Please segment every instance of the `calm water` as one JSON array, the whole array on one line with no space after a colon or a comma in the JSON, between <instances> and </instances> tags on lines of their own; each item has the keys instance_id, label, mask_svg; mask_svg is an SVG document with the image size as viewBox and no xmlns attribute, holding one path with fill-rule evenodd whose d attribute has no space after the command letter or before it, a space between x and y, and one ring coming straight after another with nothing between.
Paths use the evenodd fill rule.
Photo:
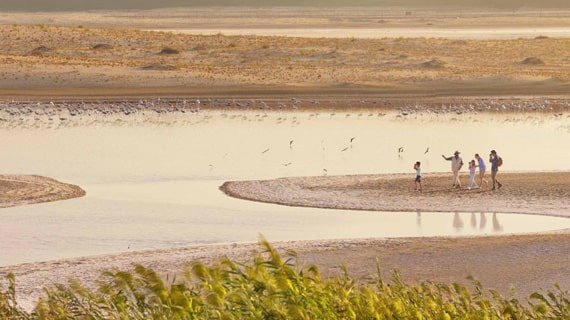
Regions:
<instances>
[{"instance_id":1,"label":"calm water","mask_svg":"<svg viewBox=\"0 0 570 320\"><path fill-rule=\"evenodd\" d=\"M161 29L155 31L162 31L178 33L209 35L223 34L228 35L286 36L291 37L330 38L348 38L371 39L410 37L417 38L415 37L458 39L505 39L534 38L538 36L561 37L566 37L570 36L570 28L566 27L544 27L522 28L442 28L426 27L424 28L305 28L301 29L289 28L253 28L249 29L245 28L205 29Z\"/></svg>"},{"instance_id":2,"label":"calm water","mask_svg":"<svg viewBox=\"0 0 570 320\"><path fill-rule=\"evenodd\" d=\"M466 161L476 152L486 155L493 148L506 159L504 169L509 171L568 170L568 151L570 147L570 122L567 116L440 116L436 118L402 119L393 114L383 116L367 113L320 113L202 112L197 114L179 116L177 120L156 117L127 123L121 122L47 128L0 128L0 149L3 173L40 174L82 186L88 192L84 198L0 210L0 265L155 248L163 248L214 243L255 242L261 232L269 241L349 238L522 233L570 228L570 219L496 213L393 213L297 208L252 202L227 197L217 189L224 181L314 175L329 175L407 172L414 174L411 165L419 159L425 172L448 172L450 163L441 159L441 154L449 155L458 148ZM404 147L404 153L398 154L398 147Z\"/></svg>"}]
</instances>

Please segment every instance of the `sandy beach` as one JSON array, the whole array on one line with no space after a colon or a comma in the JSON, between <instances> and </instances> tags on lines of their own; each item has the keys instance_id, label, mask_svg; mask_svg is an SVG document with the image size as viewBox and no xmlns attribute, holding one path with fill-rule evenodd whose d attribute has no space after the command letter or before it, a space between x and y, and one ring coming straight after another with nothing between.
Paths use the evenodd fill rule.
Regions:
<instances>
[{"instance_id":1,"label":"sandy beach","mask_svg":"<svg viewBox=\"0 0 570 320\"><path fill-rule=\"evenodd\" d=\"M86 117L127 116L152 111L157 113L198 112L202 109L284 109L302 112L306 110L349 110L398 111L404 116L414 113L473 113L529 112L569 118L570 64L567 52L570 38L538 36L503 39L449 39L433 37L357 39L207 35L140 30L145 29L169 29L206 28L215 25L236 29L244 22L232 14L201 20L189 25L191 12L151 11L120 14L107 12L47 14L37 13L0 13L0 46L0 118L2 127L47 126L54 122L72 124ZM375 239L280 242L272 243L280 250L295 249L300 255L301 263L316 263L327 275L337 275L340 265L346 265L351 275L364 282L375 275L378 261L386 279L394 268L400 270L405 281L467 282L468 274L478 278L487 289L496 289L506 295L513 286L520 298L558 283L567 291L570 287L570 232L565 230L544 234L511 235L494 237ZM230 196L284 205L395 211L496 212L570 216L570 172L500 172L504 187L494 192L487 189L450 190L451 173L426 174L423 193L413 193L413 176L403 174L306 177L228 182L221 188ZM92 285L103 269L130 269L133 264L143 264L164 274L179 273L185 264L197 258L208 263L221 256L246 260L258 248L256 244L227 244L123 253L0 267L0 277L12 271L17 279L18 295L25 307L30 307L46 285L65 282L71 277ZM401 10L380 18L340 18L340 22L310 10L301 20L291 20L295 13L254 20L258 26L273 27L295 26L324 27L369 27L380 23L387 28L415 27L446 28L460 26L478 28L534 26L548 28L568 28L568 12L481 15L448 13L435 16L430 10L411 17ZM82 188L35 176L18 176L0 175L0 208L84 196Z\"/></svg>"},{"instance_id":2,"label":"sandy beach","mask_svg":"<svg viewBox=\"0 0 570 320\"><path fill-rule=\"evenodd\" d=\"M412 183L414 176L398 174L390 175L365 175L317 177L283 178L274 180L226 182L221 188L228 195L249 200L295 206L304 206L337 209L384 211L397 211L494 212L540 214L560 216L570 216L570 189L567 184L570 180L570 172L551 172L547 173L501 173L496 176L503 185L501 189L491 191L490 186L471 189L467 189L469 178L467 174L463 174L463 187L459 189L451 188L452 180L449 174L428 174L422 176L423 192L415 192Z\"/></svg>"},{"instance_id":3,"label":"sandy beach","mask_svg":"<svg viewBox=\"0 0 570 320\"><path fill-rule=\"evenodd\" d=\"M32 175L0 175L0 208L4 208L16 206L47 202L64 200L84 196L86 192L78 186L61 182L51 178Z\"/></svg>"},{"instance_id":4,"label":"sandy beach","mask_svg":"<svg viewBox=\"0 0 570 320\"><path fill-rule=\"evenodd\" d=\"M392 270L399 270L407 282L423 281L456 282L467 283L467 276L474 276L488 289L495 289L506 295L514 288L518 297L523 298L536 291L551 289L556 282L566 289L570 284L567 274L570 270L567 253L570 248L570 231L562 230L557 232L538 234L471 237L433 237L385 239L348 239L313 241L274 242L274 246L284 254L289 250L298 251L300 265L317 264L325 275L334 276L339 274L341 265L346 266L353 277L360 281L367 281L377 276L377 263L380 263L383 278L389 281ZM428 175L424 193L413 193L409 177L399 175L376 175L292 178L263 181L228 182L221 187L226 193L243 198L293 205L370 210L396 210L464 211L511 212L569 216L569 172L551 172L547 173L507 173L500 175L504 186L500 190L492 191L488 189L458 190L447 188L451 174ZM103 271L111 269L129 270L136 264L152 267L163 275L180 273L188 263L197 260L210 263L221 257L244 261L261 249L255 244L235 244L200 246L162 250L151 250L0 267L0 276L11 272L16 275L19 296L24 306L31 307L44 287L56 283L66 283L69 278L78 279L88 286L93 286ZM4 177L5 184L11 178Z\"/></svg>"}]
</instances>

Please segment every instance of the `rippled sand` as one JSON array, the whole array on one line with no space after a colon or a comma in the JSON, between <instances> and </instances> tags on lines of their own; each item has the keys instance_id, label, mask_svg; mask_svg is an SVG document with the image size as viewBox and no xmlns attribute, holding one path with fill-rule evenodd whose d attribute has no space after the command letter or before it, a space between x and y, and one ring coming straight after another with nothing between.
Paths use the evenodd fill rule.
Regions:
<instances>
[{"instance_id":1,"label":"rippled sand","mask_svg":"<svg viewBox=\"0 0 570 320\"><path fill-rule=\"evenodd\" d=\"M438 38L320 39L215 35L191 35L141 31L133 28L186 28L180 21L197 21L172 11L164 12L53 14L2 13L0 62L3 66L0 79L0 95L4 97L2 119L8 127L15 121L36 124L37 120L63 122L88 109L82 101L104 101L118 105L126 100L155 102L169 97L177 103L190 102L184 112L197 109L196 99L227 99L232 108L242 108L234 103L270 97L285 102L289 110L295 107L290 99L301 97L306 101L329 101L343 98L343 108L360 109L364 97L379 99L388 108L402 108L405 114L429 99L444 112L464 112L470 103L455 103L459 97L472 97L496 111L517 110L519 98L531 102L531 111L560 112L567 118L570 68L566 57L570 39L545 35L517 39L450 39ZM279 250L294 249L300 253L302 261L319 265L326 274L335 275L343 263L356 278L367 279L374 275L379 261L385 276L393 269L400 269L405 280L464 281L470 273L488 288L495 288L506 294L512 285L522 296L558 282L565 290L570 287L568 255L570 232L557 233L492 237L343 240L274 243ZM331 177L324 180L282 180L279 187L294 194L307 195L308 187L320 197L344 201L343 205L359 208L381 204L384 209L401 210L419 202L422 209L449 211L449 205L472 207L480 201L489 209L508 208L514 212L568 215L568 173L534 173L527 175L505 175L505 188L493 193L479 190L445 190L446 177L426 177L425 193L409 193L407 177ZM12 271L16 274L19 299L29 308L46 285L65 282L70 276L92 285L102 270L112 268L129 269L135 262L154 268L163 274L179 272L185 263L197 259L209 262L221 256L244 260L258 247L254 244L232 244L139 252L1 267L0 276ZM394 28L410 26L414 28L467 26L473 28L505 26L515 29L532 26L555 29L568 27L568 13L500 15L447 14L438 17L407 15L386 15L381 18L335 19L320 16L291 21L291 16L266 16L257 22L264 25L274 20L281 24L318 28L328 24L343 27L369 27L372 23ZM55 187L52 182L42 187L35 178L22 184L4 176L6 194L16 186L23 201L7 200L10 205L29 203L39 199L38 190L51 194ZM208 28L213 23L235 28L245 21L198 19L199 28ZM78 104L63 107L65 115L48 113L52 103L56 109L67 100ZM274 182L256 183L260 188L260 198ZM374 199L376 195L394 200L389 207ZM120 105L112 113L132 113L133 109ZM405 104L391 104L391 98L409 98ZM558 97L562 103L552 108L547 103ZM93 111L97 117L106 117L106 109ZM322 103L307 108L331 108ZM39 112L30 103L43 106ZM383 110L371 103L365 107ZM81 193L74 189L66 195Z\"/></svg>"},{"instance_id":2,"label":"rippled sand","mask_svg":"<svg viewBox=\"0 0 570 320\"><path fill-rule=\"evenodd\" d=\"M0 208L2 208L46 202L56 201L69 199L84 196L86 192L78 186L61 182L51 178L34 175L0 175Z\"/></svg>"},{"instance_id":3,"label":"rippled sand","mask_svg":"<svg viewBox=\"0 0 570 320\"><path fill-rule=\"evenodd\" d=\"M567 276L570 270L567 260L567 250L570 245L570 232L563 231L548 234L499 236L495 237L374 239L279 242L273 244L283 252L292 249L300 253L300 263L313 263L319 266L325 275L335 275L340 272L339 265L346 265L351 275L358 279L365 280L376 275L376 265L379 261L387 280L392 269L400 270L407 281L423 281L466 282L466 276L472 275L481 280L485 287L497 289L506 294L512 286L522 296L558 283L567 288L570 282ZM570 172L500 174L504 186L499 190L452 190L446 187L450 176L427 176L423 194L410 191L411 180L397 175L351 176L292 178L260 182L231 182L222 187L228 192L241 197L287 204L350 208L356 209L453 211L474 208L512 212L524 212L568 216L570 193L568 185ZM136 263L153 268L162 274L179 273L187 263L197 259L209 263L222 256L238 260L246 259L260 248L255 244L228 244L136 252L0 267L0 276L12 272L16 274L19 296L24 306L30 307L45 287L55 283L64 283L70 278L78 279L88 285L93 285L102 271L112 269L128 270ZM274 197L280 195L279 201Z\"/></svg>"}]
</instances>

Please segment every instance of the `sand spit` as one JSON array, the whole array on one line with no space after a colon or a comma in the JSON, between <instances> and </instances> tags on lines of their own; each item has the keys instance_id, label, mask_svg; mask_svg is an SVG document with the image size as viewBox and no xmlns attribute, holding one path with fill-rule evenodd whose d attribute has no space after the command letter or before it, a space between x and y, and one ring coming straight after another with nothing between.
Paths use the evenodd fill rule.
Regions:
<instances>
[{"instance_id":1,"label":"sand spit","mask_svg":"<svg viewBox=\"0 0 570 320\"><path fill-rule=\"evenodd\" d=\"M564 290L570 287L570 278L566 277L570 270L567 255L570 244L570 233L566 231L541 234L448 238L444 237L419 238L353 239L277 242L272 244L280 251L294 250L299 253L300 264L317 264L325 275L337 275L340 271L339 266L345 265L351 275L360 281L369 281L377 275L377 263L380 263L384 278L389 279L391 270L398 269L406 281L468 282L465 277L472 275L479 279L487 289L496 289L506 295L513 286L521 299L533 292L551 288L554 283L560 284ZM548 172L544 173L500 173L504 185L501 190L491 191L487 189L467 190L450 190L451 174L433 174L425 176L424 192L413 192L413 179L408 175L365 175L286 178L266 181L227 182L222 188L227 193L245 198L296 205L375 210L415 210L446 211L465 210L536 213L549 215L570 216L569 190L570 172ZM208 264L223 256L243 262L262 249L256 244L243 244L233 243L158 250L139 251L0 267L0 277L12 272L16 275L19 300L25 308L32 308L44 287L57 283L66 283L69 278L77 279L89 287L93 287L103 271L112 269L131 270L136 263L150 267L164 275L179 273L189 263L197 259Z\"/></svg>"},{"instance_id":2,"label":"sand spit","mask_svg":"<svg viewBox=\"0 0 570 320\"><path fill-rule=\"evenodd\" d=\"M15 206L56 201L85 196L85 191L78 186L60 182L51 178L34 175L0 175L0 208L12 207Z\"/></svg>"},{"instance_id":3,"label":"sand spit","mask_svg":"<svg viewBox=\"0 0 570 320\"><path fill-rule=\"evenodd\" d=\"M272 180L240 181L225 182L220 189L232 197L264 202L295 206L341 209L391 211L439 211L524 213L563 216L570 216L570 172L526 173L505 173L499 172L498 177L503 185L501 189L493 191L488 187L473 189L467 189L468 176L462 176L464 187L460 189L451 189L452 179L450 174L428 174L422 176L423 192L415 192L413 183L415 176L411 174L333 176L281 178Z\"/></svg>"}]
</instances>

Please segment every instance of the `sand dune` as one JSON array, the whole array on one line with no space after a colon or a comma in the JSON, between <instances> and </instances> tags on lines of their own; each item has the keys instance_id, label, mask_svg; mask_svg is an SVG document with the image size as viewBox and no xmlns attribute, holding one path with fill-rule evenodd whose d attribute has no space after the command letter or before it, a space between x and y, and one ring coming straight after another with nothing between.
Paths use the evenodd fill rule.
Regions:
<instances>
[{"instance_id":1,"label":"sand dune","mask_svg":"<svg viewBox=\"0 0 570 320\"><path fill-rule=\"evenodd\" d=\"M519 28L524 27L569 28L569 15L570 4L567 0L523 1L430 1L431 7L414 9L426 2L417 0L397 1L398 7L382 9L311 8L275 10L271 8L144 10L108 11L120 7L153 9L157 1L49 1L4 1L0 2L0 90L3 127L41 122L63 110L68 116L92 112L130 113L137 108L107 109L115 101L167 98L218 98L241 101L255 97L290 100L292 96L313 99L342 101L343 108L351 108L344 102L365 97L408 112L425 101L436 106L449 105L466 97L500 112L505 103L518 109L521 99L533 110L567 114L570 80L569 39L544 36L504 40L455 40L436 37L389 37L376 39L277 37L181 34L145 31L139 29L206 28L212 26L229 28L252 27L302 28L335 27L356 28L381 26L385 28ZM566 289L570 286L568 256L570 237L568 232L549 234L475 238L375 239L276 243L280 250L297 249L304 261L318 264L329 274L337 273L339 264L346 264L351 273L360 279L367 279L376 272L376 258L387 273L396 267L409 280L462 281L470 274L480 279L486 287L500 289L504 294L513 285L522 296L558 282ZM306 197L312 195L343 207L384 210L448 210L447 202L469 210L475 204L465 198L483 200L488 210L508 207L508 211L568 215L568 173L504 174L505 186L498 192L475 190L448 191L445 187L446 177L426 176L426 193L417 194L408 191L413 180L401 177L388 178L383 176L310 178L234 184L236 195L264 201L281 202L268 196L268 188L285 191L283 204L316 205ZM70 276L91 284L105 268L127 269L139 262L164 274L178 272L184 263L197 258L207 262L221 256L244 259L256 248L255 244L210 246L139 252L1 267L0 276L12 272L16 273L19 298L30 306L46 285L66 281ZM7 206L67 198L84 194L80 188L37 177L3 176L0 185L0 203ZM103 101L103 109L85 108L72 105L59 109L55 106L65 101ZM9 10L81 10L77 12L6 12ZM474 4L497 11L462 10ZM161 1L160 6L179 6L183 1ZM343 190L345 197L331 197L331 190ZM250 185L261 187L261 194L252 196ZM453 107L452 112L463 112L468 104ZM556 108L550 108L546 102L559 98ZM412 201L421 199L421 207L410 207ZM373 1L359 1L350 5L367 5ZM238 1L245 5L257 5L261 2ZM172 48L172 54L160 54L164 48ZM392 103L392 99L405 99L404 104ZM269 4L302 4L276 1ZM96 12L84 12L90 8L104 9ZM239 4L235 1L223 1L219 4ZM387 198L398 200L392 203L381 202ZM452 4L456 9L439 10Z\"/></svg>"}]
</instances>

